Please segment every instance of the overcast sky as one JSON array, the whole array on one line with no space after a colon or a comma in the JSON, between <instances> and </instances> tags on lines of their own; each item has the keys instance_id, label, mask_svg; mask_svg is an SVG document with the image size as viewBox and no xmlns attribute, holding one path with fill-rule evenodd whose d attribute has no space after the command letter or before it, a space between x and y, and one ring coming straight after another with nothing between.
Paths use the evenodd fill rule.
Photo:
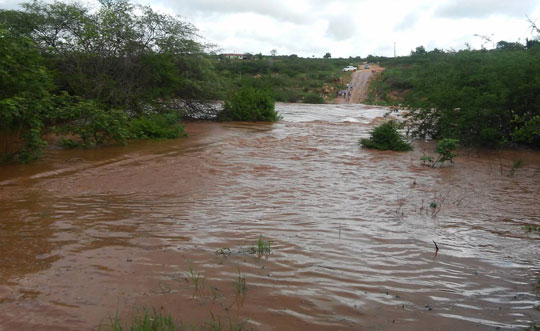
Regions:
<instances>
[{"instance_id":1,"label":"overcast sky","mask_svg":"<svg viewBox=\"0 0 540 331\"><path fill-rule=\"evenodd\" d=\"M217 44L222 52L244 52L269 54L273 48L281 55L295 54L305 57L321 57L328 51L335 57L364 56L371 55L393 56L395 42L398 55L406 55L417 46L423 45L427 50L438 49L464 49L467 42L473 48L480 48L484 41L475 35L487 36L495 42L502 40L523 42L532 36L527 16L540 21L540 0L410 0L404 1L392 0L227 0L140 0L139 3L152 5L157 10L179 15L196 26L207 42ZM0 9L13 9L21 0L0 0ZM493 44L487 43L484 47L491 48Z\"/></svg>"}]
</instances>

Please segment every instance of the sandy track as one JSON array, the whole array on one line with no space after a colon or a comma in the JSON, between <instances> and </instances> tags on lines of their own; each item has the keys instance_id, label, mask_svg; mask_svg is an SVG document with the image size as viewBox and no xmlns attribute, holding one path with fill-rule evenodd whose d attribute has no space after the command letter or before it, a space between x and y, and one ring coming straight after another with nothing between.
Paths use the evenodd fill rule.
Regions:
<instances>
[{"instance_id":1,"label":"sandy track","mask_svg":"<svg viewBox=\"0 0 540 331\"><path fill-rule=\"evenodd\" d=\"M371 69L364 69L356 71L352 74L352 78L351 83L353 87L351 97L349 100L340 97L336 98L336 103L345 103L352 104L363 103L368 94L369 88L369 84L374 73L383 71L385 69L377 65L371 65Z\"/></svg>"}]
</instances>

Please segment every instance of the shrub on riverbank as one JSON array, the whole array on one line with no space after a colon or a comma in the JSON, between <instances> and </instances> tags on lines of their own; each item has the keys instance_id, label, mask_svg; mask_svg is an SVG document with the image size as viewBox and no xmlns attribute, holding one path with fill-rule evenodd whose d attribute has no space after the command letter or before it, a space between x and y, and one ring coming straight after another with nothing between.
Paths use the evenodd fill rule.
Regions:
<instances>
[{"instance_id":1,"label":"shrub on riverbank","mask_svg":"<svg viewBox=\"0 0 540 331\"><path fill-rule=\"evenodd\" d=\"M174 113L169 113L167 114L154 114L137 118L132 120L129 127L130 138L135 139L171 139L178 138L185 135L183 125L179 124L180 119L178 115Z\"/></svg>"},{"instance_id":2,"label":"shrub on riverbank","mask_svg":"<svg viewBox=\"0 0 540 331\"><path fill-rule=\"evenodd\" d=\"M218 116L218 120L225 121L255 121L274 122L278 120L278 114L275 110L275 102L270 93L264 90L256 89L249 87L245 87L238 91L230 94L225 102L223 110Z\"/></svg>"},{"instance_id":3,"label":"shrub on riverbank","mask_svg":"<svg viewBox=\"0 0 540 331\"><path fill-rule=\"evenodd\" d=\"M114 141L122 143L126 142L128 138L128 118L124 111L117 109L108 109L104 106L92 100L81 100L77 98L64 97L66 103L61 104L55 119L59 124L55 131L61 136L70 137L62 139L61 144L65 147L88 147L101 145L107 142Z\"/></svg>"},{"instance_id":4,"label":"shrub on riverbank","mask_svg":"<svg viewBox=\"0 0 540 331\"><path fill-rule=\"evenodd\" d=\"M100 107L91 101L83 101L71 107L70 111L66 112L67 117L77 113L76 117L68 118L58 117L64 122L55 130L59 135L63 137L59 143L66 148L87 148L113 142L125 144L128 139L171 139L178 138L185 135L183 126L178 115L173 113L142 115L133 119L129 120L123 111L111 109L107 110ZM74 111L74 106L77 111Z\"/></svg>"},{"instance_id":5,"label":"shrub on riverbank","mask_svg":"<svg viewBox=\"0 0 540 331\"><path fill-rule=\"evenodd\" d=\"M371 138L363 138L359 141L363 147L382 150L405 151L412 150L412 146L403 140L403 139L397 130L397 123L394 121L390 121L380 125L371 131Z\"/></svg>"}]
</instances>

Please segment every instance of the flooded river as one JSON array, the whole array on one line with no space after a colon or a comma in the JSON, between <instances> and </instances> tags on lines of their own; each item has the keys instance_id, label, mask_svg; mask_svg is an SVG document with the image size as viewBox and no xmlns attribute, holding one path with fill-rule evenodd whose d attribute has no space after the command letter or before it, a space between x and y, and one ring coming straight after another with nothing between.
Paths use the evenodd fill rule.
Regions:
<instances>
[{"instance_id":1,"label":"flooded river","mask_svg":"<svg viewBox=\"0 0 540 331\"><path fill-rule=\"evenodd\" d=\"M540 224L540 152L527 151L496 151L460 150L454 167L434 169L420 165L420 155L433 153L434 142L415 142L415 151L403 153L373 151L360 148L357 140L368 135L370 124L377 123L387 110L359 105L276 105L283 119L274 124L192 122L185 125L189 138L167 141L154 141L82 151L48 150L43 159L31 164L0 166L0 330L38 330L105 329L116 312L124 321L143 307L162 309L192 327L215 319L228 328L229 322L258 330L325 330L329 329L394 330L509 329L540 325L540 297L535 285L540 276L540 234L523 230L525 225ZM253 252L259 237L271 243L271 253L260 256ZM523 160L523 167L512 169L513 161Z\"/></svg>"}]
</instances>

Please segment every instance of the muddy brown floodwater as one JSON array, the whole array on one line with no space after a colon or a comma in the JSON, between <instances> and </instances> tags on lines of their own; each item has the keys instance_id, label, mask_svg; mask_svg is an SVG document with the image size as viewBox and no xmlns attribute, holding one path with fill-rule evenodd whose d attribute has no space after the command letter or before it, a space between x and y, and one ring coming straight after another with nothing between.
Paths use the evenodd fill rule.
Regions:
<instances>
[{"instance_id":1,"label":"muddy brown floodwater","mask_svg":"<svg viewBox=\"0 0 540 331\"><path fill-rule=\"evenodd\" d=\"M521 328L540 323L540 299L535 284L540 275L540 234L524 232L523 225L540 223L540 153L532 151L496 151L460 150L454 167L433 169L420 165L419 157L434 150L433 142L415 142L415 152L397 153L361 149L357 143L388 109L356 105L276 105L284 119L274 124L192 122L187 124L188 139L148 142L83 151L48 150L43 159L29 165L1 166L0 171L0 330L61 330L102 329L117 312L123 321L143 307L163 309L192 327L215 318L228 326L229 320L257 330L378 329L420 330ZM259 257L249 248L255 246L260 235L272 242L270 255ZM241 295L235 287L240 273L248 289ZM189 274L190 266L200 276L198 290ZM523 167L512 170L512 161L523 159ZM440 248L436 255L433 240Z\"/></svg>"}]
</instances>

